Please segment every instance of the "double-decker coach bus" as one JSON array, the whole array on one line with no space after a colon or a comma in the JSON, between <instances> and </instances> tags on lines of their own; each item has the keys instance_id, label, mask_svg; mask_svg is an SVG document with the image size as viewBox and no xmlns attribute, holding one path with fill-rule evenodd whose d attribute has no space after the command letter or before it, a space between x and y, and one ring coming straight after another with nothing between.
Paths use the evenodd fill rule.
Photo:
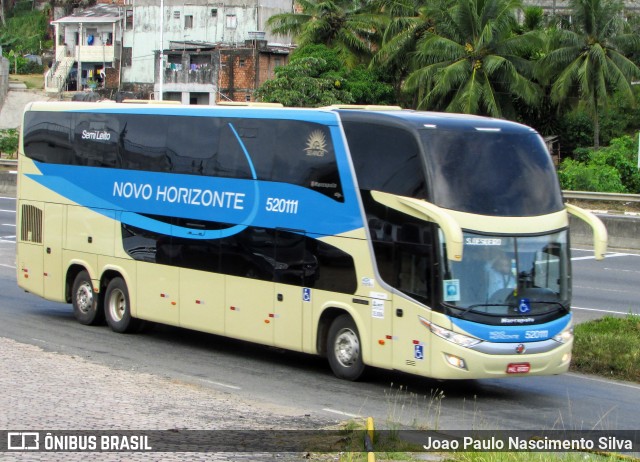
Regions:
<instances>
[{"instance_id":1,"label":"double-decker coach bus","mask_svg":"<svg viewBox=\"0 0 640 462\"><path fill-rule=\"evenodd\" d=\"M143 321L162 323L327 357L337 377L358 380L367 365L442 379L460 379L565 373L570 363L572 343L571 284L568 212L587 220L594 229L596 259L604 256L607 230L594 215L564 204L553 164L541 137L531 128L497 119L386 108L326 108L314 109L88 103L33 103L25 109L20 151L17 205L17 275L19 287L50 300L71 303L77 321L88 326L105 320L115 332L131 332Z\"/></svg>"}]
</instances>

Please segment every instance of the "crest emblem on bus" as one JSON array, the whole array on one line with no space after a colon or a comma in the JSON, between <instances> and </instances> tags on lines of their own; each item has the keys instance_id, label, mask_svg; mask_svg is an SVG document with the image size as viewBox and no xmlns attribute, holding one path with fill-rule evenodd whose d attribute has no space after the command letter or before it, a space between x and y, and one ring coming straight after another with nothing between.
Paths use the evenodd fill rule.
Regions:
<instances>
[{"instance_id":1,"label":"crest emblem on bus","mask_svg":"<svg viewBox=\"0 0 640 462\"><path fill-rule=\"evenodd\" d=\"M327 152L326 145L326 140L325 136L323 132L319 130L315 130L311 132L307 140L307 145L305 151L307 156L318 157L324 157Z\"/></svg>"}]
</instances>

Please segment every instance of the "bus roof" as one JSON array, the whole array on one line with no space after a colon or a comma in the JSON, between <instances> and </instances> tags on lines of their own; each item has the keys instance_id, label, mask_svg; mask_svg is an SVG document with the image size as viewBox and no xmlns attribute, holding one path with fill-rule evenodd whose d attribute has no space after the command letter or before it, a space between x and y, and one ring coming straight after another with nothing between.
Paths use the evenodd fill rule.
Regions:
<instances>
[{"instance_id":1,"label":"bus roof","mask_svg":"<svg viewBox=\"0 0 640 462\"><path fill-rule=\"evenodd\" d=\"M521 124L505 120L474 115L411 110L407 109L403 110L396 106L330 106L319 108L301 108L279 107L273 104L257 105L180 105L158 102L151 104L129 102L125 104L105 101L103 102L34 102L27 105L24 111L59 111L113 113L128 113L197 116L212 116L270 118L302 120L311 120L331 125L337 123L337 117L345 121L369 123L383 122L415 129L447 129L518 133L537 133L534 129Z\"/></svg>"}]
</instances>

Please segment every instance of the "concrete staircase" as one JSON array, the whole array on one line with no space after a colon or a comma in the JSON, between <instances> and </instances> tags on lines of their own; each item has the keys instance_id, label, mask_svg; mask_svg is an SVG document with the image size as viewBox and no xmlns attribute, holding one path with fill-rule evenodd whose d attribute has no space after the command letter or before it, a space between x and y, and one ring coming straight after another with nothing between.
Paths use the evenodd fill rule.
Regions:
<instances>
[{"instance_id":1,"label":"concrete staircase","mask_svg":"<svg viewBox=\"0 0 640 462\"><path fill-rule=\"evenodd\" d=\"M49 93L58 93L62 91L67 78L75 62L75 58L66 56L61 58L47 75L45 79L45 91Z\"/></svg>"}]
</instances>

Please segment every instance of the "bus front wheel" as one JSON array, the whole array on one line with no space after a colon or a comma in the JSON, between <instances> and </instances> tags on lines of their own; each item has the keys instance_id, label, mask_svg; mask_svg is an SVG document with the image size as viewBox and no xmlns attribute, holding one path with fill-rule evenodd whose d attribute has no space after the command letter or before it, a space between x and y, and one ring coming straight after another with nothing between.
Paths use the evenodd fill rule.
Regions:
<instances>
[{"instance_id":1,"label":"bus front wheel","mask_svg":"<svg viewBox=\"0 0 640 462\"><path fill-rule=\"evenodd\" d=\"M332 370L338 378L354 381L360 378L365 370L365 366L362 359L362 352L360 339L358 330L352 318L348 315L344 314L337 317L331 324L328 334L328 359Z\"/></svg>"},{"instance_id":2,"label":"bus front wheel","mask_svg":"<svg viewBox=\"0 0 640 462\"><path fill-rule=\"evenodd\" d=\"M105 292L104 303L104 311L107 322L113 331L121 333L130 332L136 328L136 319L131 316L129 297L127 286L124 280L120 277L116 277L110 281Z\"/></svg>"},{"instance_id":3,"label":"bus front wheel","mask_svg":"<svg viewBox=\"0 0 640 462\"><path fill-rule=\"evenodd\" d=\"M80 323L84 325L93 325L98 324L104 320L104 312L98 308L98 296L94 291L91 279L87 271L83 270L76 275L72 288L72 304L75 318Z\"/></svg>"}]
</instances>

